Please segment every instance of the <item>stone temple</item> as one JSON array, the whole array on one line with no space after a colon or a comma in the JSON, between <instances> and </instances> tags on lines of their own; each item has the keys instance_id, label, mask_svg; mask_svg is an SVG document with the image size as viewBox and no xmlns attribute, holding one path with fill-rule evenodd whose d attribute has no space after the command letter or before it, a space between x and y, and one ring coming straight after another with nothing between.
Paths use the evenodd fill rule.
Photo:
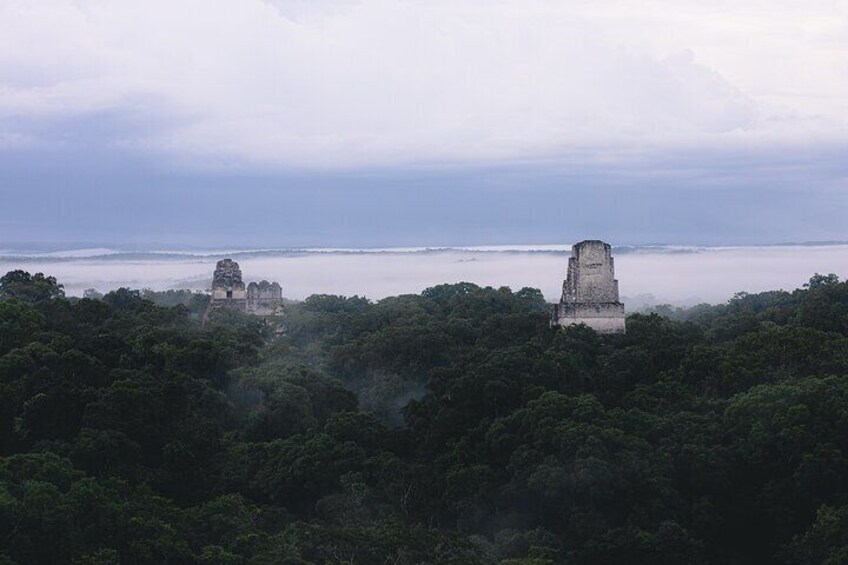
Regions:
<instances>
[{"instance_id":1,"label":"stone temple","mask_svg":"<svg viewBox=\"0 0 848 565\"><path fill-rule=\"evenodd\" d=\"M283 307L281 286L275 282L262 281L258 283L252 282L246 287L242 279L242 273L238 263L228 258L218 261L213 275L211 300L209 306L210 310L218 308L229 308L260 316L268 317L282 315Z\"/></svg>"},{"instance_id":2,"label":"stone temple","mask_svg":"<svg viewBox=\"0 0 848 565\"><path fill-rule=\"evenodd\" d=\"M624 306L619 300L618 282L614 277L614 264L609 244L596 240L587 240L575 244L572 249L572 255L569 259L567 274L560 302L552 305L551 325L563 326L585 324L599 333L611 334L625 332L625 317Z\"/></svg>"},{"instance_id":3,"label":"stone temple","mask_svg":"<svg viewBox=\"0 0 848 565\"><path fill-rule=\"evenodd\" d=\"M230 259L224 259L217 262L215 270L213 274L212 289L212 298L210 303L210 307L227 307L243 311L247 311L247 301L246 288L242 278L242 273L238 264L234 261Z\"/></svg>"}]
</instances>

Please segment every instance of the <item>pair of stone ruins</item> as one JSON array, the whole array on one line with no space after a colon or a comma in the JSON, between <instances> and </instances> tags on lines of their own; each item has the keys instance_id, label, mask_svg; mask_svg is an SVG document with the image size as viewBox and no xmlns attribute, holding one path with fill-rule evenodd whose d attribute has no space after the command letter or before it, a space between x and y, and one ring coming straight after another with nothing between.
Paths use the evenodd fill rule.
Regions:
<instances>
[{"instance_id":1,"label":"pair of stone ruins","mask_svg":"<svg viewBox=\"0 0 848 565\"><path fill-rule=\"evenodd\" d=\"M217 263L213 276L211 301L209 306L210 310L224 307L234 309L251 314L268 317L281 315L283 306L281 286L276 282L269 282L265 280L258 283L252 282L246 287L242 279L242 273L237 262L230 259L223 259Z\"/></svg>"},{"instance_id":2,"label":"pair of stone ruins","mask_svg":"<svg viewBox=\"0 0 848 565\"><path fill-rule=\"evenodd\" d=\"M609 244L596 240L585 240L573 246L560 302L551 306L551 325L567 326L585 324L599 333L612 334L625 332L625 317L624 306L619 300L618 282L614 277L614 264ZM247 313L268 317L281 315L283 306L281 288L278 283L265 281L258 283L252 282L245 288L239 264L229 259L218 261L213 277L212 298L209 306L210 310L223 307L233 308Z\"/></svg>"}]
</instances>

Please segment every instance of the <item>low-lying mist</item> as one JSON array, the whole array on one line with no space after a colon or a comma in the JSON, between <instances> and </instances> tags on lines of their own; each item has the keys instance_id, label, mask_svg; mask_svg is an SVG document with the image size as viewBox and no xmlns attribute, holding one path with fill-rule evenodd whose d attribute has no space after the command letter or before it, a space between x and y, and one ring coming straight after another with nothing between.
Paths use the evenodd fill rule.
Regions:
<instances>
[{"instance_id":1,"label":"low-lying mist","mask_svg":"<svg viewBox=\"0 0 848 565\"><path fill-rule=\"evenodd\" d=\"M71 296L80 296L87 287L105 291L120 287L162 289L176 288L209 289L215 261L229 255L239 262L246 282L264 279L279 281L287 298L299 300L316 293L365 296L372 299L407 293L418 293L425 288L437 284L467 281L486 286L532 287L541 289L549 301L559 298L569 255L565 251L489 248L475 249L349 251L247 252L177 256L151 253L128 255L115 254L86 257L0 256L0 272L19 269L56 276ZM674 248L631 248L614 251L616 272L622 297L631 309L650 304L666 303L688 305L700 302L723 302L739 291L754 292L780 288L790 290L801 286L813 273L835 273L843 278L848 274L848 245L783 246L684 249Z\"/></svg>"}]
</instances>

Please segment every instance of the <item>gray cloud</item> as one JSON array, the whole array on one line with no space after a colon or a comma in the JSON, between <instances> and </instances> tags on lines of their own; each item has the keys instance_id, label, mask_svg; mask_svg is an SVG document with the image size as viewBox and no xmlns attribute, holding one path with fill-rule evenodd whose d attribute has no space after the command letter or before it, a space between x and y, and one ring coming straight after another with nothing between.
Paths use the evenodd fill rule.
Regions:
<instances>
[{"instance_id":1,"label":"gray cloud","mask_svg":"<svg viewBox=\"0 0 848 565\"><path fill-rule=\"evenodd\" d=\"M330 2L223 0L212 6L199 0L132 2L54 0L40 3L6 2L0 7L0 113L3 144L57 143L70 122L106 112L154 121L159 128L130 127L120 132L98 132L110 143L199 166L255 168L304 166L315 168L511 159L602 151L608 158L637 146L660 150L685 145L702 147L781 143L791 139L843 140L848 92L846 17L835 2L725 3L708 9L695 2L553 3L540 1L424 2L389 0Z\"/></svg>"},{"instance_id":2,"label":"gray cloud","mask_svg":"<svg viewBox=\"0 0 848 565\"><path fill-rule=\"evenodd\" d=\"M7 1L0 9L0 243L45 242L60 246L75 242L180 245L403 245L544 242L600 237L620 244L661 242L715 244L845 239L844 218L848 210L848 18L839 2L695 0L611 2L347 0L221 0L212 6L199 0L133 2L97 0Z\"/></svg>"}]
</instances>

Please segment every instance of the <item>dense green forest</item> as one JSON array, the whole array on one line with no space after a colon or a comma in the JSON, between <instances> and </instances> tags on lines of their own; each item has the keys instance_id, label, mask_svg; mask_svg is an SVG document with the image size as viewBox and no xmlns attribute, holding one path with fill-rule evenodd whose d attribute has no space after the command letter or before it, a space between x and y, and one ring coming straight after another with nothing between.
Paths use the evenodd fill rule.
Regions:
<instances>
[{"instance_id":1,"label":"dense green forest","mask_svg":"<svg viewBox=\"0 0 848 565\"><path fill-rule=\"evenodd\" d=\"M287 333L279 338L259 319L222 310L202 325L205 296L120 289L94 299L67 299L55 278L15 271L0 278L0 563L151 564L494 564L509 565L848 563L848 282L816 274L803 289L737 295L726 304L629 315L625 336L603 337L584 327L550 329L545 301L539 291L483 288L467 283L435 286L420 293L373 301L320 294L287 307Z\"/></svg>"}]
</instances>

